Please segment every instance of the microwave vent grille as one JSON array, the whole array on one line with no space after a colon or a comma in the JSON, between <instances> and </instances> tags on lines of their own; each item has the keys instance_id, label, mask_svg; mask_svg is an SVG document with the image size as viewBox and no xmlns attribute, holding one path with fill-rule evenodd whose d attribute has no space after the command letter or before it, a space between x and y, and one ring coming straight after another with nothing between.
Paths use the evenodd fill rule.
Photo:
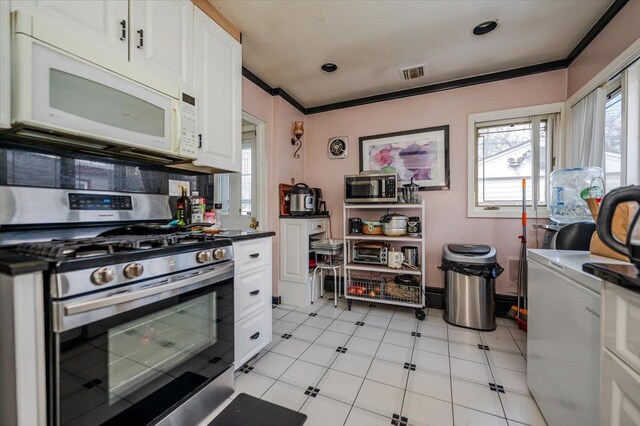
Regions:
<instances>
[{"instance_id":1,"label":"microwave vent grille","mask_svg":"<svg viewBox=\"0 0 640 426\"><path fill-rule=\"evenodd\" d=\"M410 66L412 67L403 68L399 70L403 81L409 81L421 78L425 76L426 72L426 64L420 64L422 65Z\"/></svg>"}]
</instances>

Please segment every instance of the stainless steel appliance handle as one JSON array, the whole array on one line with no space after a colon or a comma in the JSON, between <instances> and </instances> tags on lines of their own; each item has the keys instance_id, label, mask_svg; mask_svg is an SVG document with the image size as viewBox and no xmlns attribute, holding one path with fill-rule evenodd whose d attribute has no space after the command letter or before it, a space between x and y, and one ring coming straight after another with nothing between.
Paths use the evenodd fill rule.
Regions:
<instances>
[{"instance_id":1,"label":"stainless steel appliance handle","mask_svg":"<svg viewBox=\"0 0 640 426\"><path fill-rule=\"evenodd\" d=\"M124 293L118 293L105 297L97 299L69 304L64 307L64 315L69 316L92 311L129 302L146 298L173 290L177 290L217 276L222 275L226 272L232 272L234 268L233 262L220 267L217 267L204 273L195 275L190 275L184 279L169 283L165 280L155 284L151 283L143 287L144 289L132 292Z\"/></svg>"}]
</instances>

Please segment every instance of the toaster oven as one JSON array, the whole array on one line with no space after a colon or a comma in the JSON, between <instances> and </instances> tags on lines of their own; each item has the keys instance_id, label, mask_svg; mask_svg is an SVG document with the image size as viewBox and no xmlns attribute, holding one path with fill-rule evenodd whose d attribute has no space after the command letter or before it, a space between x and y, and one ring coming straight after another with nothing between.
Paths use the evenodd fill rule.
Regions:
<instances>
[{"instance_id":1,"label":"toaster oven","mask_svg":"<svg viewBox=\"0 0 640 426\"><path fill-rule=\"evenodd\" d=\"M388 245L381 242L361 242L355 244L352 253L352 261L355 263L361 263L379 265L387 265L388 259Z\"/></svg>"}]
</instances>

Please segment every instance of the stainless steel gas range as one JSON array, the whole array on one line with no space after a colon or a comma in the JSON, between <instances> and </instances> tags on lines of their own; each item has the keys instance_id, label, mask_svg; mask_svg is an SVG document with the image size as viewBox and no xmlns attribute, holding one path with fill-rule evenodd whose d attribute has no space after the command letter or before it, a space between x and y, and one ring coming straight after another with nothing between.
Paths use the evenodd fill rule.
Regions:
<instances>
[{"instance_id":1,"label":"stainless steel gas range","mask_svg":"<svg viewBox=\"0 0 640 426\"><path fill-rule=\"evenodd\" d=\"M13 316L15 322L22 318L42 331L32 330L36 351L33 380L26 383L46 388L32 391L46 399L46 421L48 425L196 424L233 392L234 318L233 282L234 266L231 240L193 232L137 224L139 215L161 217L169 209L155 195L148 201L143 194L121 194L55 189L46 193L57 202L55 217L87 220L42 224L22 217L20 225L0 223L0 242L12 242L3 250L46 264L43 271L30 278L33 300L24 300L23 290L14 287L13 310L25 310ZM29 190L12 187L13 212L21 211ZM14 370L23 368L18 358ZM47 379L38 379L38 369ZM36 401L34 410L43 410ZM6 289L12 284L4 282L2 287ZM66 216L61 206L69 209Z\"/></svg>"}]
</instances>

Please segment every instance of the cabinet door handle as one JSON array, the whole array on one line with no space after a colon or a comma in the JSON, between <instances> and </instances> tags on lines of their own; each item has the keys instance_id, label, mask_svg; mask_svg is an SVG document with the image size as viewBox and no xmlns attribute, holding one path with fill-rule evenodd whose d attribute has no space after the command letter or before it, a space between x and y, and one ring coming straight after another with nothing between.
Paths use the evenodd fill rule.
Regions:
<instances>
[{"instance_id":1,"label":"cabinet door handle","mask_svg":"<svg viewBox=\"0 0 640 426\"><path fill-rule=\"evenodd\" d=\"M260 290L253 290L255 291L251 291L250 294L250 295L255 296L259 294Z\"/></svg>"},{"instance_id":2,"label":"cabinet door handle","mask_svg":"<svg viewBox=\"0 0 640 426\"><path fill-rule=\"evenodd\" d=\"M257 259L260 255L259 253L253 253L255 254L250 254L249 257L253 259Z\"/></svg>"},{"instance_id":3,"label":"cabinet door handle","mask_svg":"<svg viewBox=\"0 0 640 426\"><path fill-rule=\"evenodd\" d=\"M139 34L139 42L137 46L138 49L142 49L143 47L144 40L143 35L143 29L141 29L136 32Z\"/></svg>"},{"instance_id":4,"label":"cabinet door handle","mask_svg":"<svg viewBox=\"0 0 640 426\"><path fill-rule=\"evenodd\" d=\"M121 35L120 40L122 41L126 40L127 34L127 24L126 20L122 20L121 22L120 20L121 31Z\"/></svg>"},{"instance_id":5,"label":"cabinet door handle","mask_svg":"<svg viewBox=\"0 0 640 426\"><path fill-rule=\"evenodd\" d=\"M260 336L260 332L257 332L251 336L250 337L251 340L255 340Z\"/></svg>"}]
</instances>

